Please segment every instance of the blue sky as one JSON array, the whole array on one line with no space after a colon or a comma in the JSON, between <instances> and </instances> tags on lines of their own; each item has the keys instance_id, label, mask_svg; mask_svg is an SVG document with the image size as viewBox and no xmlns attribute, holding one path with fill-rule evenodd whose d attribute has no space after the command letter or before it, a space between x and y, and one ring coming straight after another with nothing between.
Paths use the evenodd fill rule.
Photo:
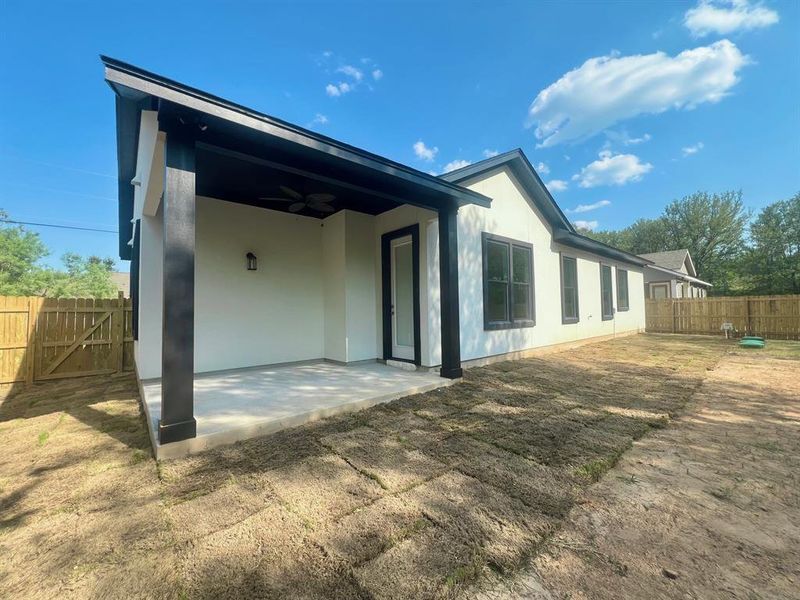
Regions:
<instances>
[{"instance_id":1,"label":"blue sky","mask_svg":"<svg viewBox=\"0 0 800 600\"><path fill-rule=\"evenodd\" d=\"M585 209L568 215L602 229L622 227L641 217L655 217L670 200L700 190L742 189L747 206L756 209L800 190L800 2L705 2L350 2L322 3L96 2L45 3L4 0L0 6L0 206L17 220L116 229L116 167L113 96L103 79L98 54L105 53L426 171L441 172L450 165L481 160L488 153L522 147L564 210ZM55 265L66 250L116 257L114 234L35 228L54 253L48 261Z\"/></svg>"}]
</instances>

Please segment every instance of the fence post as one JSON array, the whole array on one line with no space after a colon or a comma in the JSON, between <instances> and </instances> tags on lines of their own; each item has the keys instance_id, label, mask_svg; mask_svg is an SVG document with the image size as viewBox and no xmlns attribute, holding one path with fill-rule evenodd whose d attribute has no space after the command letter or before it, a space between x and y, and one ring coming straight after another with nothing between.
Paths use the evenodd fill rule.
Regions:
<instances>
[{"instance_id":1,"label":"fence post","mask_svg":"<svg viewBox=\"0 0 800 600\"><path fill-rule=\"evenodd\" d=\"M38 333L38 329L37 324L43 300L37 297L28 297L28 318L26 356L26 384L32 384L35 376L36 352L38 346L36 340Z\"/></svg>"},{"instance_id":2,"label":"fence post","mask_svg":"<svg viewBox=\"0 0 800 600\"><path fill-rule=\"evenodd\" d=\"M114 357L116 369L119 373L123 370L124 353L123 349L124 327L124 320L125 316L124 305L124 292L119 290L115 309L113 314L112 343L114 350Z\"/></svg>"},{"instance_id":3,"label":"fence post","mask_svg":"<svg viewBox=\"0 0 800 600\"><path fill-rule=\"evenodd\" d=\"M676 323L677 319L677 306L675 300L671 300L672 308L672 334L676 333L677 327Z\"/></svg>"},{"instance_id":4,"label":"fence post","mask_svg":"<svg viewBox=\"0 0 800 600\"><path fill-rule=\"evenodd\" d=\"M753 334L751 319L750 296L745 296L746 320L746 334L751 335Z\"/></svg>"}]
</instances>

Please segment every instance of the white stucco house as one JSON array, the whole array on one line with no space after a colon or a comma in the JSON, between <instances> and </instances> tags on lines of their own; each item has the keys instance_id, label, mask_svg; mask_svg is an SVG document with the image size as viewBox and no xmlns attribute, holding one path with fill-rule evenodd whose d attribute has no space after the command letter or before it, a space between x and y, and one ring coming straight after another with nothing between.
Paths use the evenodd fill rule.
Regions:
<instances>
[{"instance_id":1,"label":"white stucco house","mask_svg":"<svg viewBox=\"0 0 800 600\"><path fill-rule=\"evenodd\" d=\"M653 253L642 254L639 256L651 262L644 268L645 294L649 299L693 298L704 298L712 286L709 282L699 279L695 267L688 249L680 249Z\"/></svg>"},{"instance_id":2,"label":"white stucco house","mask_svg":"<svg viewBox=\"0 0 800 600\"><path fill-rule=\"evenodd\" d=\"M649 261L577 234L520 149L436 177L113 59L103 57L106 80L115 92L119 179L120 257L131 261L131 290L134 307L135 360L156 453L161 457L184 453L450 383L462 375L462 367L645 330L643 269Z\"/></svg>"}]
</instances>

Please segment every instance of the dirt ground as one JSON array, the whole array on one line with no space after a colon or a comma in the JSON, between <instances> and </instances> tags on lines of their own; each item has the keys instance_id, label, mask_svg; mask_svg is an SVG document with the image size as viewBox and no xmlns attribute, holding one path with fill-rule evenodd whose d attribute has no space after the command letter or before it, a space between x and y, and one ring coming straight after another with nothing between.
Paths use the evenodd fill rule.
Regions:
<instances>
[{"instance_id":1,"label":"dirt ground","mask_svg":"<svg viewBox=\"0 0 800 600\"><path fill-rule=\"evenodd\" d=\"M720 339L641 335L546 356L469 370L461 384L176 461L153 462L132 377L82 379L36 386L0 403L0 598L246 598L633 597L791 597L798 586L798 455L800 344L770 343L768 352L746 354Z\"/></svg>"},{"instance_id":2,"label":"dirt ground","mask_svg":"<svg viewBox=\"0 0 800 600\"><path fill-rule=\"evenodd\" d=\"M633 449L596 485L589 488L560 529L531 560L523 575L482 586L481 600L581 598L613 599L622 598L800 598L800 357L800 344L774 344L767 353L738 352L727 356L711 371L676 423L635 443Z\"/></svg>"}]
</instances>

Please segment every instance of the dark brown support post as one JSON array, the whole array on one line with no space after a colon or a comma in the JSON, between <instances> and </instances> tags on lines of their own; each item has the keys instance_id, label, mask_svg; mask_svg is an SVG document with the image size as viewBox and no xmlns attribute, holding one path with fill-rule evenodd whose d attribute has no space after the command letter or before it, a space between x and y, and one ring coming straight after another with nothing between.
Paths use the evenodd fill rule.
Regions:
<instances>
[{"instance_id":1,"label":"dark brown support post","mask_svg":"<svg viewBox=\"0 0 800 600\"><path fill-rule=\"evenodd\" d=\"M165 187L162 204L163 226L163 311L162 334L162 395L161 419L159 423L159 442L163 444L196 437L196 423L193 413L194 287L195 221L195 142L186 132L179 130L167 130Z\"/></svg>"},{"instance_id":2,"label":"dark brown support post","mask_svg":"<svg viewBox=\"0 0 800 600\"><path fill-rule=\"evenodd\" d=\"M457 215L457 206L440 209L438 218L439 236L441 320L441 346L442 362L440 373L442 377L453 379L461 377L462 373L460 354L460 333L459 314L460 308L459 301Z\"/></svg>"}]
</instances>

